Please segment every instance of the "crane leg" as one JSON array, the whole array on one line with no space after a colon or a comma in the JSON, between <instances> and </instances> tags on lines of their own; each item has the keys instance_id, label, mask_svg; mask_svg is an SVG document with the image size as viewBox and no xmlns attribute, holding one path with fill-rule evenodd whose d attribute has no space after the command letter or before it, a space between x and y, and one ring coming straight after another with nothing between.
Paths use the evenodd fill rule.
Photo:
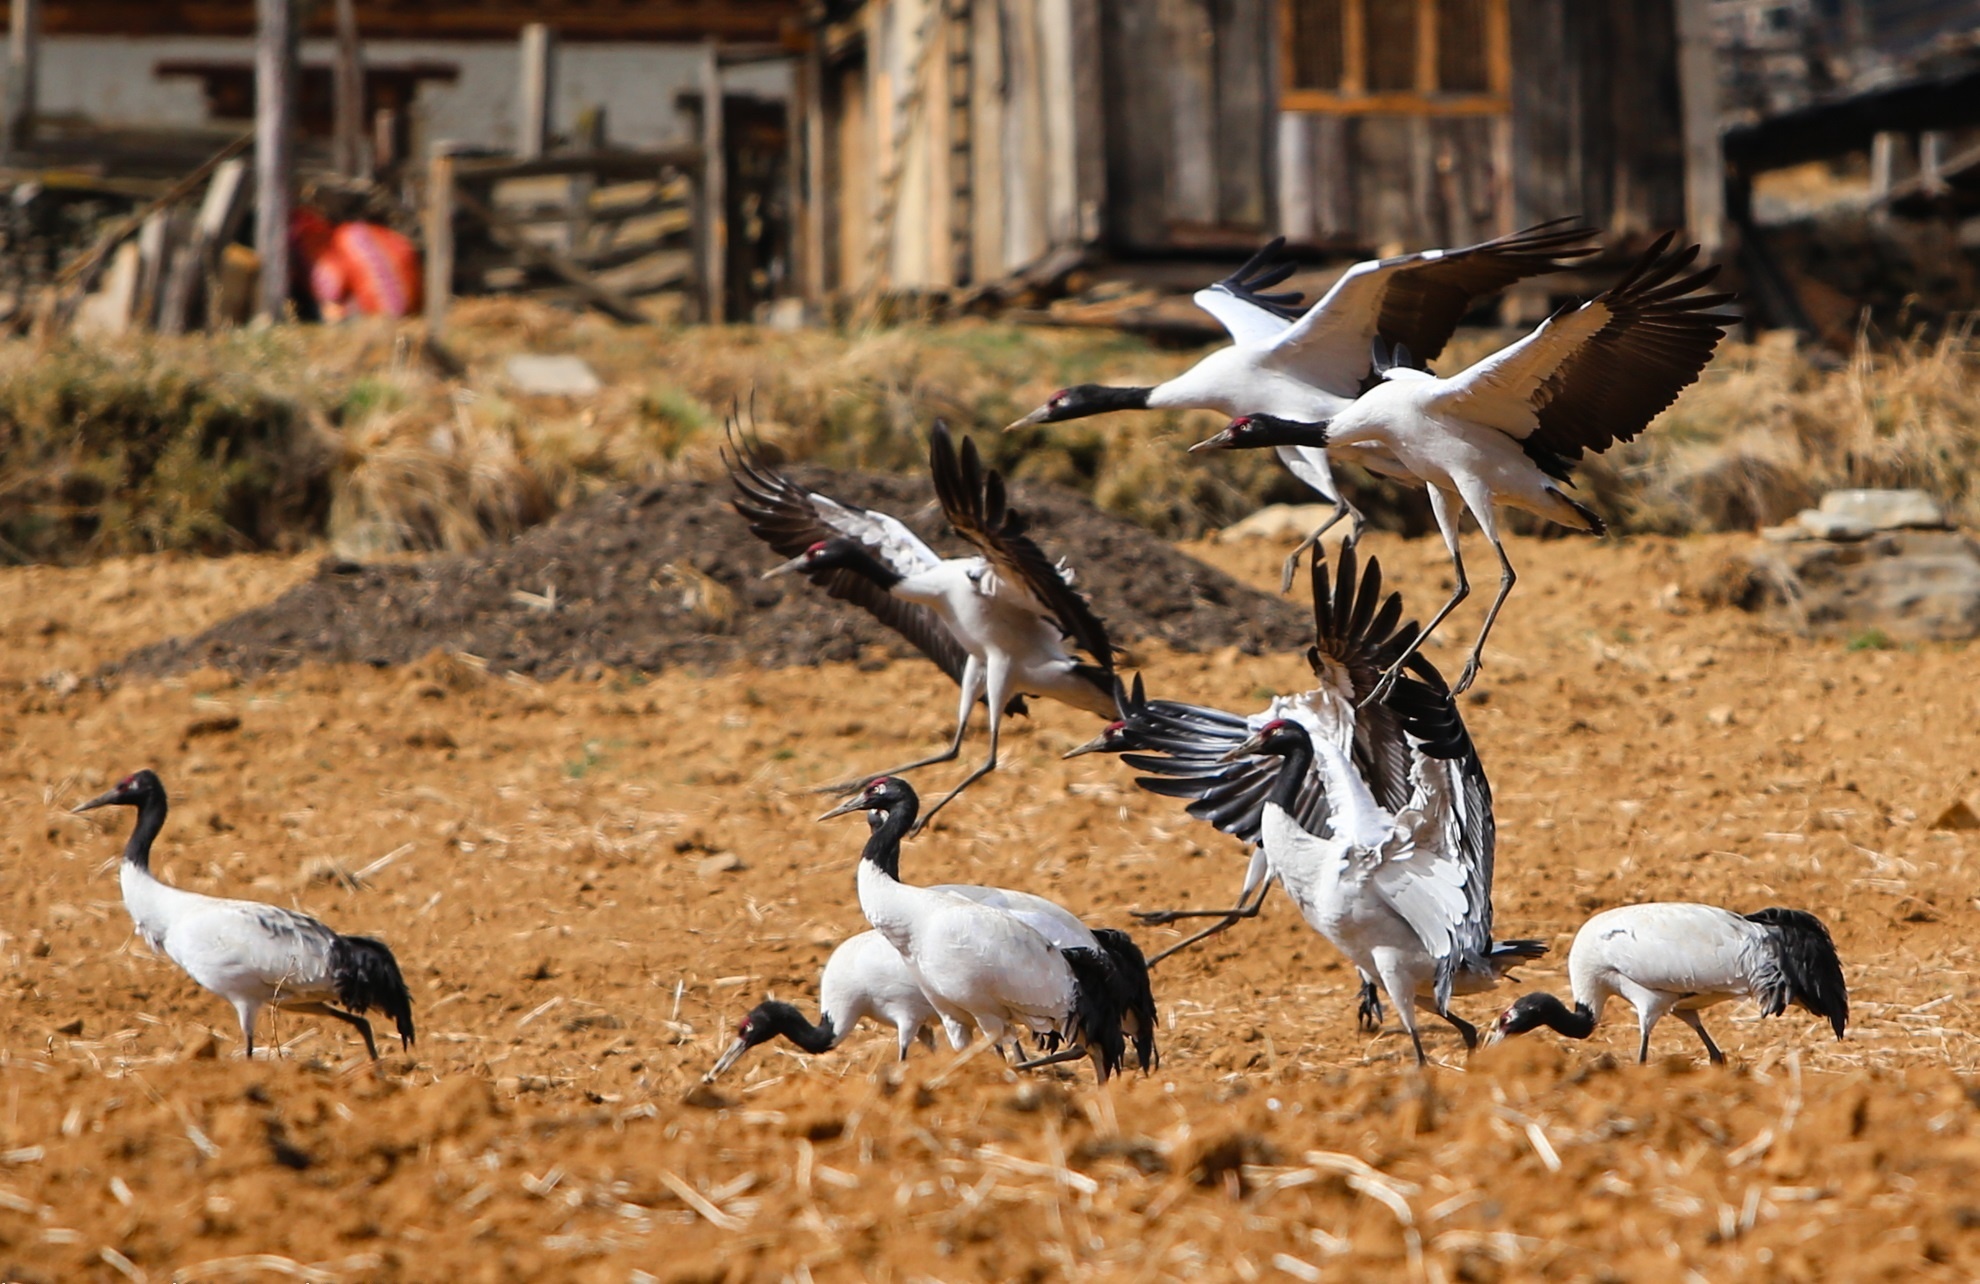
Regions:
<instances>
[{"instance_id":1,"label":"crane leg","mask_svg":"<svg viewBox=\"0 0 1980 1284\"><path fill-rule=\"evenodd\" d=\"M365 1017L332 1007L324 1003L313 1002L287 1003L280 1005L288 1011L330 1017L352 1026L361 1036L371 1060L375 1061L379 1059L373 1027Z\"/></svg>"},{"instance_id":2,"label":"crane leg","mask_svg":"<svg viewBox=\"0 0 1980 1284\"><path fill-rule=\"evenodd\" d=\"M1028 1070L1085 1059L1089 1054L1082 1044L1075 1042L1054 1052L1030 1060L1017 1062L1013 1068L1020 1070Z\"/></svg>"},{"instance_id":3,"label":"crane leg","mask_svg":"<svg viewBox=\"0 0 1980 1284\"><path fill-rule=\"evenodd\" d=\"M1379 1032L1383 1023L1384 1011L1379 988L1375 980L1363 974L1357 1011L1357 1027L1366 1034L1373 1034Z\"/></svg>"},{"instance_id":4,"label":"crane leg","mask_svg":"<svg viewBox=\"0 0 1980 1284\"><path fill-rule=\"evenodd\" d=\"M862 790L874 781L887 776L897 776L916 769L953 760L958 757L973 706L983 687L983 668L973 655L967 662L962 681L957 723L951 742L944 752L863 776L815 787L810 792L818 794L846 795Z\"/></svg>"},{"instance_id":5,"label":"crane leg","mask_svg":"<svg viewBox=\"0 0 1980 1284\"><path fill-rule=\"evenodd\" d=\"M1352 522L1348 543L1352 544L1358 541L1364 521L1363 514L1338 493L1333 499L1334 509L1327 519L1292 550L1283 563L1281 592L1286 595L1291 592L1302 554L1317 547L1325 534L1344 517L1352 517Z\"/></svg>"},{"instance_id":6,"label":"crane leg","mask_svg":"<svg viewBox=\"0 0 1980 1284\"><path fill-rule=\"evenodd\" d=\"M1167 923L1179 918L1221 915L1218 922L1157 953L1147 961L1151 967L1201 941L1226 930L1240 921L1258 916L1272 883L1268 878L1248 905L1241 902L1237 908L1221 911L1134 911L1136 917L1147 923Z\"/></svg>"},{"instance_id":7,"label":"crane leg","mask_svg":"<svg viewBox=\"0 0 1980 1284\"><path fill-rule=\"evenodd\" d=\"M1433 484L1428 491L1434 515L1451 557L1456 580L1454 591L1448 601L1436 612L1403 652L1387 669L1358 707L1379 701L1386 695L1405 663L1420 649L1427 638L1469 594L1469 586L1459 547L1460 516L1451 509L1450 497Z\"/></svg>"},{"instance_id":8,"label":"crane leg","mask_svg":"<svg viewBox=\"0 0 1980 1284\"><path fill-rule=\"evenodd\" d=\"M1725 1057L1705 1029L1699 1014L1696 1010L1680 1009L1675 1014L1699 1036L1707 1051L1710 1062L1714 1065L1725 1065Z\"/></svg>"},{"instance_id":9,"label":"crane leg","mask_svg":"<svg viewBox=\"0 0 1980 1284\"><path fill-rule=\"evenodd\" d=\"M917 835L929 825L935 815L973 784L996 769L1003 706L1010 696L1010 666L1007 658L993 652L987 666L987 700L989 751L986 760L919 818L909 836Z\"/></svg>"},{"instance_id":10,"label":"crane leg","mask_svg":"<svg viewBox=\"0 0 1980 1284\"><path fill-rule=\"evenodd\" d=\"M1482 664L1482 653L1497 616L1514 585L1517 578L1496 527L1496 523L1488 504L1483 510L1472 504L1472 511L1493 547L1500 561L1501 571L1499 590L1487 612L1483 624L1462 672L1453 689L1453 694L1461 694L1471 686Z\"/></svg>"},{"instance_id":11,"label":"crane leg","mask_svg":"<svg viewBox=\"0 0 1980 1284\"><path fill-rule=\"evenodd\" d=\"M1435 1015L1453 1027L1464 1041L1467 1052L1475 1051L1478 1043L1478 1030L1473 1024L1445 1010L1438 1009L1432 1001L1419 996L1416 1000L1416 1006Z\"/></svg>"}]
</instances>

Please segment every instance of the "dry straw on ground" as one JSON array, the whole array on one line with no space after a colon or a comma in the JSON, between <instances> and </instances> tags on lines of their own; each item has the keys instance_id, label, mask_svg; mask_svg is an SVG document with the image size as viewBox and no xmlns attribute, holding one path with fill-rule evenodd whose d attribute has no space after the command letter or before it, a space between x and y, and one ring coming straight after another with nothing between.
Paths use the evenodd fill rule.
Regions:
<instances>
[{"instance_id":1,"label":"dry straw on ground","mask_svg":"<svg viewBox=\"0 0 1980 1284\"><path fill-rule=\"evenodd\" d=\"M181 339L135 338L107 347L17 344L0 350L0 558L71 559L161 549L283 548L327 537L348 554L467 548L508 536L600 486L714 472L723 416L740 403L785 450L836 465L918 468L927 424L938 416L977 434L1000 466L1088 491L1106 510L1179 537L1227 524L1265 502L1308 498L1270 459L1249 453L1208 463L1184 458L1184 447L1216 424L1209 413L1118 415L1004 435L995 431L1063 385L1086 381L1149 384L1179 371L1196 357L1109 332L1028 329L978 321L847 332L777 333L749 328L627 329L521 302L463 303L449 342L473 358L464 380L442 379L419 356L417 333L380 324L284 329ZM1822 369L1782 334L1727 347L1702 380L1639 441L1586 465L1582 484L1621 530L1738 529L1781 519L1833 485L1920 485L1969 523L1980 519L1980 445L1967 426L1980 420L1979 350L1970 323L1929 341L1862 342L1841 369ZM588 402L523 395L506 382L503 358L524 351L576 352L594 366L607 388ZM1421 499L1352 474L1344 480L1381 526L1421 529ZM1439 365L1449 369L1507 337L1467 335Z\"/></svg>"}]
</instances>

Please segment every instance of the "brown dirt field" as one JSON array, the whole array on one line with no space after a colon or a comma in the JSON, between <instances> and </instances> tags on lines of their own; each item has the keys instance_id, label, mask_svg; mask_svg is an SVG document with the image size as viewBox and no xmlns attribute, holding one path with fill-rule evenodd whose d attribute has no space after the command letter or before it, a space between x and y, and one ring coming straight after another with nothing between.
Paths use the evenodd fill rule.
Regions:
<instances>
[{"instance_id":1,"label":"brown dirt field","mask_svg":"<svg viewBox=\"0 0 1980 1284\"><path fill-rule=\"evenodd\" d=\"M1633 1024L1618 1011L1586 1046L1539 1034L1471 1059L1438 1030L1428 1073L1412 1070L1400 1031L1355 1032L1352 971L1276 897L1261 920L1156 970L1165 1061L1151 1077L1016 1076L991 1059L919 1054L898 1070L871 1028L822 1059L760 1049L712 1093L685 1099L743 1012L768 990L808 1005L829 945L862 926L850 878L863 828L855 818L819 825L809 783L914 753L944 734L951 692L925 663L530 682L436 657L401 669L314 666L244 682L209 671L100 689L71 680L144 643L211 624L308 578L315 559L141 560L82 570L0 571L0 883L9 999L0 1006L0 1278L20 1281L1130 1279L1714 1280L1967 1279L1980 1275L1980 1102L1972 937L1976 834L1929 824L1977 783L1980 711L1970 648L1879 651L1779 638L1698 600L1726 541L1516 542L1522 577L1468 716L1498 794L1500 930L1566 940L1594 908L1653 897L1807 906L1831 923L1848 966L1856 1026L1840 1044L1803 1013L1763 1021L1740 1005L1707 1016L1733 1066L1712 1071L1676 1023L1660 1029L1651 1066L1632 1065ZM145 763L159 768L178 803L156 854L163 876L187 887L289 903L392 942L415 990L421 1042L372 1070L347 1032L304 1017L263 1017L278 1058L243 1063L229 1011L131 936L114 877L128 814L70 815L68 807ZM1034 887L1115 925L1135 906L1224 901L1242 868L1236 846L1133 787L1119 762L1057 756L1094 729L1084 714L1046 704L1008 740L1007 763L906 851L907 876ZM1297 655L1182 654L1151 646L1143 659L1155 691L1247 708L1309 676ZM1423 615L1446 583L1437 544L1375 535L1367 542ZM1257 545L1203 550L1250 583L1271 585L1282 549ZM1483 607L1471 605L1435 654L1450 669ZM1556 960L1526 970L1526 985L1562 985ZM1461 1004L1483 1022L1512 990ZM336 877L392 855L358 890Z\"/></svg>"}]
</instances>

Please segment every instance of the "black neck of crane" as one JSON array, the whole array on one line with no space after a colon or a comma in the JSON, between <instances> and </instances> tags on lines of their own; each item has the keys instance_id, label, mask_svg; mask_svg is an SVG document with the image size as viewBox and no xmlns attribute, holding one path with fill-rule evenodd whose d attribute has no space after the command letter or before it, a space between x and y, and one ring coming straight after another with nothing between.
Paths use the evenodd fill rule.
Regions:
<instances>
[{"instance_id":1,"label":"black neck of crane","mask_svg":"<svg viewBox=\"0 0 1980 1284\"><path fill-rule=\"evenodd\" d=\"M864 545L854 541L848 541L849 547L843 556L842 566L884 590L890 590L904 579L901 574L872 555Z\"/></svg>"},{"instance_id":2,"label":"black neck of crane","mask_svg":"<svg viewBox=\"0 0 1980 1284\"><path fill-rule=\"evenodd\" d=\"M1289 814L1296 814L1299 795L1303 784L1310 772L1314 757L1314 751L1309 737L1302 727L1298 735L1286 735L1287 744L1282 753L1282 769L1267 800L1276 804Z\"/></svg>"},{"instance_id":3,"label":"black neck of crane","mask_svg":"<svg viewBox=\"0 0 1980 1284\"><path fill-rule=\"evenodd\" d=\"M815 1055L830 1051L839 1041L831 1015L825 1012L815 1025L805 1019L801 1011L793 1006L776 1002L764 1002L757 1011L757 1017L765 1022L772 1036L781 1035L804 1052Z\"/></svg>"},{"instance_id":4,"label":"black neck of crane","mask_svg":"<svg viewBox=\"0 0 1980 1284\"><path fill-rule=\"evenodd\" d=\"M867 812L871 831L863 850L863 859L870 861L887 877L898 880L901 842L916 818L918 808L914 799L908 798L895 803L886 809L874 809Z\"/></svg>"},{"instance_id":5,"label":"black neck of crane","mask_svg":"<svg viewBox=\"0 0 1980 1284\"><path fill-rule=\"evenodd\" d=\"M140 870L149 871L151 848L165 822L168 810L167 798L162 791L154 790L145 794L139 805L136 824L126 844L123 859Z\"/></svg>"}]
</instances>

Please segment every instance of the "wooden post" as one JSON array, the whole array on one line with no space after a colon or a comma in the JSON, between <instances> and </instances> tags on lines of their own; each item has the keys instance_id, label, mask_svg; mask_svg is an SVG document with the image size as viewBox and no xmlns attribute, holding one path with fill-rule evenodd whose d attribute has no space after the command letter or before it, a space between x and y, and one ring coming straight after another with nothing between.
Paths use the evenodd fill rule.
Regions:
<instances>
[{"instance_id":1,"label":"wooden post","mask_svg":"<svg viewBox=\"0 0 1980 1284\"><path fill-rule=\"evenodd\" d=\"M1686 220L1691 236L1700 244L1705 258L1717 258L1725 244L1726 172L1720 137L1717 59L1710 13L1710 0L1677 0L1675 13L1681 117L1684 141Z\"/></svg>"},{"instance_id":2,"label":"wooden post","mask_svg":"<svg viewBox=\"0 0 1980 1284\"><path fill-rule=\"evenodd\" d=\"M809 45L799 61L797 97L800 115L792 132L802 157L802 169L793 175L793 183L798 192L798 262L801 293L806 303L818 309L824 306L827 285L826 215L828 198L826 187L826 124L823 107L824 65L822 50L823 30L813 29Z\"/></svg>"},{"instance_id":3,"label":"wooden post","mask_svg":"<svg viewBox=\"0 0 1980 1284\"><path fill-rule=\"evenodd\" d=\"M354 0L336 0L337 49L333 90L335 164L339 172L356 178L369 178L372 171L365 154L365 75Z\"/></svg>"},{"instance_id":4,"label":"wooden post","mask_svg":"<svg viewBox=\"0 0 1980 1284\"><path fill-rule=\"evenodd\" d=\"M430 148L427 181L424 236L425 242L425 312L429 338L437 339L442 332L452 288L454 267L455 143L449 140L435 140Z\"/></svg>"},{"instance_id":5,"label":"wooden post","mask_svg":"<svg viewBox=\"0 0 1980 1284\"><path fill-rule=\"evenodd\" d=\"M239 206L246 166L240 159L229 159L215 169L192 229L192 234L171 263L158 323L160 334L181 334L188 326L195 283L203 272L213 271L214 249L224 238Z\"/></svg>"},{"instance_id":6,"label":"wooden post","mask_svg":"<svg viewBox=\"0 0 1980 1284\"><path fill-rule=\"evenodd\" d=\"M374 116L372 122L372 163L374 173L386 173L401 161L400 133L400 117L398 111L392 108L381 108Z\"/></svg>"},{"instance_id":7,"label":"wooden post","mask_svg":"<svg viewBox=\"0 0 1980 1284\"><path fill-rule=\"evenodd\" d=\"M1940 130L1926 130L1919 134L1918 156L1920 189L1928 196L1941 196L1948 188L1942 173L1945 159L1947 132Z\"/></svg>"},{"instance_id":8,"label":"wooden post","mask_svg":"<svg viewBox=\"0 0 1980 1284\"><path fill-rule=\"evenodd\" d=\"M32 143L37 102L38 50L41 20L41 0L10 0L10 27L4 109L5 113L4 146L9 154L25 151Z\"/></svg>"},{"instance_id":9,"label":"wooden post","mask_svg":"<svg viewBox=\"0 0 1980 1284\"><path fill-rule=\"evenodd\" d=\"M277 321L284 317L290 294L289 226L293 201L293 157L297 68L297 35L293 0L255 0L258 22L256 45L256 250L260 260L259 315Z\"/></svg>"},{"instance_id":10,"label":"wooden post","mask_svg":"<svg viewBox=\"0 0 1980 1284\"><path fill-rule=\"evenodd\" d=\"M726 321L726 265L727 243L725 145L722 80L719 41L711 39L705 42L701 81L702 112L701 135L703 157L702 186L704 321L718 324Z\"/></svg>"},{"instance_id":11,"label":"wooden post","mask_svg":"<svg viewBox=\"0 0 1980 1284\"><path fill-rule=\"evenodd\" d=\"M520 63L518 132L516 152L521 159L537 159L545 154L551 132L553 112L555 40L553 31L543 23L530 23L523 28L520 40Z\"/></svg>"}]
</instances>

